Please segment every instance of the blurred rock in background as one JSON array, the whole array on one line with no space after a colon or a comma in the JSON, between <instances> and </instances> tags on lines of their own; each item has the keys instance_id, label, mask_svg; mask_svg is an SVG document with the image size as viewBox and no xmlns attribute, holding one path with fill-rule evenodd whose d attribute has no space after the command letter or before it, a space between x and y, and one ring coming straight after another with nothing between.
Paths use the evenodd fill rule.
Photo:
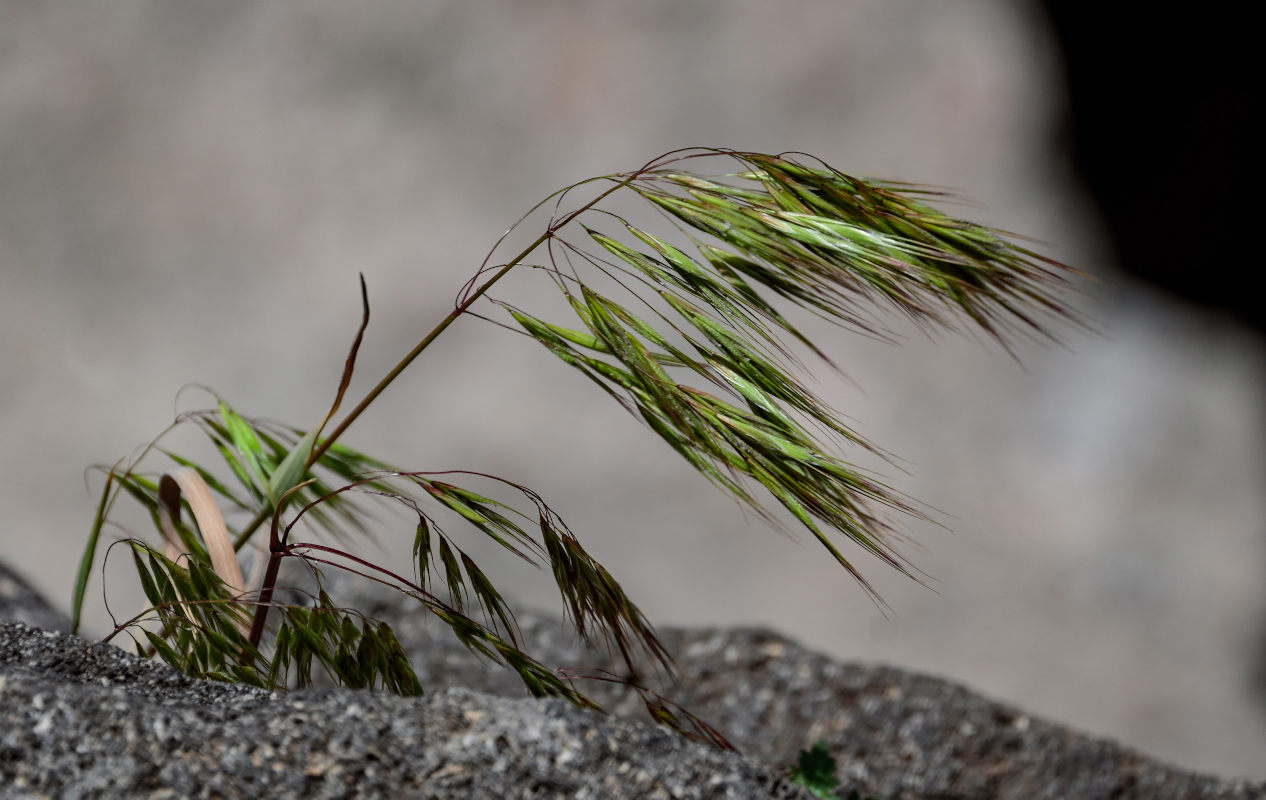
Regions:
<instances>
[{"instance_id":1,"label":"blurred rock in background","mask_svg":"<svg viewBox=\"0 0 1266 800\"><path fill-rule=\"evenodd\" d=\"M529 483L547 496L653 620L666 624L767 624L834 656L882 661L947 676L1009 702L1198 770L1262 776L1266 713L1249 690L1264 606L1263 340L1242 325L1159 294L1123 275L1058 132L1065 112L1061 54L1040 7L1006 2L881 3L631 2L583 6L567 3L173 4L132 0L77 7L0 0L0 424L4 555L48 595L67 599L100 477L85 491L81 469L125 456L207 395L178 389L193 381L213 387L246 413L310 426L329 404L359 312L355 273L366 273L374 312L352 394L367 387L441 317L497 236L543 195L581 178L631 168L668 149L693 145L810 152L847 171L954 187L980 203L962 213L1050 244L1045 251L1106 281L1080 303L1106 335L1069 334L1066 348L1022 347L1022 367L991 345L915 332L898 348L820 326L812 329L857 385L825 375L819 387L867 436L904 458L909 476L886 470L895 486L938 509L948 529L914 526L915 562L937 580L933 592L866 564L897 616L886 620L815 545L795 546L743 515L609 401L538 348L471 319L455 327L349 434L348 443L413 469L475 468ZM548 576L485 557L512 596L556 611ZM140 602L124 558L106 570L114 613L130 617ZM99 575L90 586L88 626L106 630ZM406 524L382 546L407 555ZM1157 237L1182 222L1158 219Z\"/></svg>"}]
</instances>

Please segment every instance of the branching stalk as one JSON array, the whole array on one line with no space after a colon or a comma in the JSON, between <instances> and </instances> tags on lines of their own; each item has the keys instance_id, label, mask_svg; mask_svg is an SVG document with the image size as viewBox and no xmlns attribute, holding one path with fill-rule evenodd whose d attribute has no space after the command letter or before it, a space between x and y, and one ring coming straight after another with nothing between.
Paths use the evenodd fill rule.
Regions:
<instances>
[{"instance_id":1,"label":"branching stalk","mask_svg":"<svg viewBox=\"0 0 1266 800\"><path fill-rule=\"evenodd\" d=\"M636 680L641 655L671 673L671 656L635 604L539 494L513 481L464 470L404 471L338 443L347 430L429 346L481 298L489 299L500 319L475 315L534 340L607 393L713 484L776 526L802 526L879 603L876 593L837 544L841 537L906 575L919 579L900 552L889 514L923 516L914 503L833 453L841 446L881 452L854 432L799 379L789 341L832 363L777 307L788 303L849 328L884 337L879 311L893 310L925 326L980 329L1008 349L1016 333L1046 336L1047 317L1074 319L1057 298L1072 272L992 230L947 216L923 202L935 192L857 179L809 159L721 150L671 152L631 172L590 179L550 195L522 219L554 200L555 211L546 229L505 264L489 267L508 230L441 320L325 434L342 405L369 320L368 292L361 277L362 317L332 404L318 426L306 431L244 417L217 395L217 409L182 413L173 426L192 423L207 436L233 480L151 442L136 460L110 467L73 592L76 624L99 536L118 497L128 495L148 512L168 551L127 539L150 610L123 625L141 647L191 674L270 687L309 685L315 663L341 685L416 694L423 690L390 626L336 605L321 586L320 565L392 585L414 597L473 651L516 670L530 692L594 705L564 679L520 650L510 606L450 529L454 521L553 576L570 620L585 639L609 645L656 720L719 745L725 738ZM325 544L289 541L299 520L336 535L367 534L364 498L394 502L418 519L413 537L414 579ZM486 294L544 244L550 261L538 273L552 280L574 316L557 321ZM313 606L278 604L275 591L283 558L300 558L312 568L319 584ZM242 595L235 554L270 520L267 561L257 596ZM671 241L599 205L624 188L646 203L680 234ZM722 157L737 163L738 171L716 176L683 171L682 163ZM568 192L596 180L612 184L566 214L558 209ZM254 514L234 536L224 527L217 503ZM139 470L139 462L161 453L172 461L158 481ZM280 614L267 656L261 651L272 607ZM181 508L192 500L197 529L181 521ZM142 640L131 632L145 618L158 622L158 632L141 627ZM291 499L299 505L284 528L282 518ZM561 230L575 221L576 235L565 239Z\"/></svg>"},{"instance_id":2,"label":"branching stalk","mask_svg":"<svg viewBox=\"0 0 1266 800\"><path fill-rule=\"evenodd\" d=\"M320 440L307 459L306 468L310 468L319 462L329 449L374 401L402 373L454 322L503 277L520 264L539 246L553 237L556 231L616 191L630 183L639 173L633 173L551 226L483 283L476 287L386 374L344 418L329 435ZM269 515L270 509L264 508L247 524L234 542L235 549L240 549Z\"/></svg>"}]
</instances>

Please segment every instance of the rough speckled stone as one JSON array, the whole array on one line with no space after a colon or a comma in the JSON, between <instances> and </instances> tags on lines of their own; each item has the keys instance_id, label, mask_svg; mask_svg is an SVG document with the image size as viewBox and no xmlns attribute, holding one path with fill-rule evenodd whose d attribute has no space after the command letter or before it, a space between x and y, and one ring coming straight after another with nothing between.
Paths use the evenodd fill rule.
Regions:
<instances>
[{"instance_id":1,"label":"rough speckled stone","mask_svg":"<svg viewBox=\"0 0 1266 800\"><path fill-rule=\"evenodd\" d=\"M55 631L70 632L71 621L65 614L53 608L38 591L31 587L25 579L7 565L0 561L0 619L7 619L23 621L33 626Z\"/></svg>"},{"instance_id":2,"label":"rough speckled stone","mask_svg":"<svg viewBox=\"0 0 1266 800\"><path fill-rule=\"evenodd\" d=\"M890 667L834 661L771 631L756 629L665 629L659 634L677 660L679 675L677 686L659 684L664 693L717 728L746 754L770 764L792 764L799 751L822 739L839 762L841 777L849 787L890 800L1006 800L1026 798L1076 798L1080 800L1149 800L1156 798L1223 800L1266 797L1266 782L1228 780L1181 770L1111 741L1082 734L994 701L955 683ZM461 685L492 693L522 696L525 691L512 673L489 667L454 641L445 627L411 611L402 595L365 582L330 576L335 599L390 621L414 661L424 685L434 687ZM607 654L586 649L562 620L544 615L523 613L518 616L526 649L547 664L597 666L620 674L624 665ZM646 718L639 698L627 689L596 681L577 685L617 715Z\"/></svg>"},{"instance_id":3,"label":"rough speckled stone","mask_svg":"<svg viewBox=\"0 0 1266 800\"><path fill-rule=\"evenodd\" d=\"M1009 800L1022 798L1247 800L1266 797L1266 783L1198 775L1166 765L1110 741L1089 737L997 703L956 684L888 667L838 663L766 630L663 630L660 634L677 657L681 681L665 693L722 730L751 760L711 750L639 721L645 717L635 694L602 682L580 685L616 715L608 718L555 701L528 700L515 676L476 659L443 628L404 607L398 594L336 580L329 584L336 600L391 621L430 693L417 701L336 690L272 694L241 686L201 682L110 647L13 623L0 623L0 798L133 796L324 797L411 795L433 797L796 797L804 794L778 777L801 749L823 739L838 760L845 786L888 800ZM611 659L585 648L559 619L524 612L519 617L525 647L548 664L602 666L618 671ZM0 599L0 620L9 615Z\"/></svg>"},{"instance_id":4,"label":"rough speckled stone","mask_svg":"<svg viewBox=\"0 0 1266 800\"><path fill-rule=\"evenodd\" d=\"M711 749L654 726L615 719L556 700L511 699L451 688L414 699L339 690L276 693L191 681L158 664L146 663L108 646L15 623L0 623L0 797L262 797L593 798L798 798L806 795L770 768L735 754Z\"/></svg>"}]
</instances>

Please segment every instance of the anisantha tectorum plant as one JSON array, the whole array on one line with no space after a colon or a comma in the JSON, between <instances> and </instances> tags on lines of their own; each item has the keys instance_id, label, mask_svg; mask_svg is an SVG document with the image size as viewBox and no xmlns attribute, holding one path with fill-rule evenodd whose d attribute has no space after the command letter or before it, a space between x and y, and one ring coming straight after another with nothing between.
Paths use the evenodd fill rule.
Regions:
<instances>
[{"instance_id":1,"label":"anisantha tectorum plant","mask_svg":"<svg viewBox=\"0 0 1266 800\"><path fill-rule=\"evenodd\" d=\"M334 567L394 586L446 623L466 646L515 670L532 692L593 705L569 680L521 651L512 613L503 597L443 525L464 523L532 565L549 566L572 622L583 636L615 646L631 669L636 649L670 670L671 658L637 607L538 493L513 481L465 471L403 471L342 445L343 433L407 367L459 318L492 321L535 340L599 386L715 485L776 525L770 501L812 534L869 593L872 588L835 544L839 534L908 576L912 572L896 550L889 512L919 513L905 498L833 454L840 444L873 450L794 376L797 346L831 363L777 307L788 303L855 330L884 336L886 328L873 312L894 310L926 325L951 328L967 322L1005 344L1018 332L1046 335L1045 322L1068 314L1055 296L1068 282L1069 271L993 230L948 216L924 202L935 193L912 186L853 178L810 158L717 150L688 150L667 154L634 171L584 181L550 196L554 211L546 229L514 257L497 265L490 256L459 294L453 310L327 433L343 403L370 311L362 279L363 317L330 410L316 428L305 430L247 418L220 399L216 408L181 414L171 426L194 425L213 443L236 484L154 441L136 458L109 468L74 590L73 611L76 629L101 533L118 498L128 495L148 511L162 545L126 538L150 609L116 626L152 653L191 675L275 687L310 685L314 661L340 685L418 695L422 689L390 626L337 605L322 587L308 604L274 600L281 562L290 557L313 567ZM351 535L368 533L364 499L395 501L415 516L412 575L378 566L347 549ZM552 282L575 316L566 321L544 318L490 293L507 272L530 269ZM658 211L684 249L601 206L614 193L634 194ZM720 736L642 688L655 718L720 742ZM236 553L256 539L265 539L262 577L246 582ZM335 535L339 546L296 539L298 521ZM732 168L711 176L685 169L702 160L728 160ZM581 189L594 192L574 207L564 206ZM164 467L139 469L161 455Z\"/></svg>"}]
</instances>

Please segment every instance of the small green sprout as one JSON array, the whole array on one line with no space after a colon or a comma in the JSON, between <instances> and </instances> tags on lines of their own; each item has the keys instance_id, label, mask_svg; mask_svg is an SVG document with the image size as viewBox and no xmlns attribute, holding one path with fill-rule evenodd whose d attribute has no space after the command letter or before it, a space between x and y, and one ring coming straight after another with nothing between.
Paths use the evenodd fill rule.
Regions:
<instances>
[{"instance_id":1,"label":"small green sprout","mask_svg":"<svg viewBox=\"0 0 1266 800\"><path fill-rule=\"evenodd\" d=\"M837 788L840 782L837 777L837 764L824 741L818 741L810 749L800 751L796 765L788 767L788 774L792 782L805 787L816 797L831 800L838 798Z\"/></svg>"},{"instance_id":2,"label":"small green sprout","mask_svg":"<svg viewBox=\"0 0 1266 800\"><path fill-rule=\"evenodd\" d=\"M788 775L792 782L807 788L815 797L827 800L863 800L858 792L853 790L846 795L841 795L840 782L837 776L838 765L824 741L818 741L810 749L800 751L796 765L788 766ZM879 800L879 798L870 797L865 800Z\"/></svg>"}]
</instances>

